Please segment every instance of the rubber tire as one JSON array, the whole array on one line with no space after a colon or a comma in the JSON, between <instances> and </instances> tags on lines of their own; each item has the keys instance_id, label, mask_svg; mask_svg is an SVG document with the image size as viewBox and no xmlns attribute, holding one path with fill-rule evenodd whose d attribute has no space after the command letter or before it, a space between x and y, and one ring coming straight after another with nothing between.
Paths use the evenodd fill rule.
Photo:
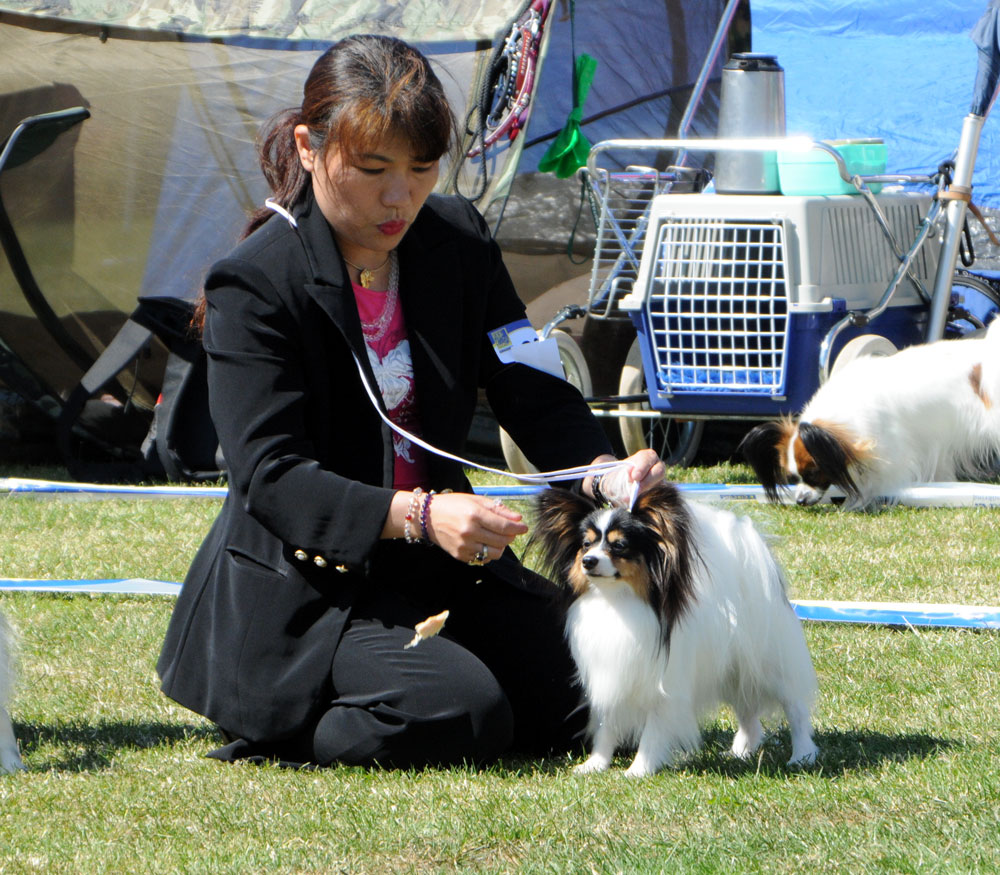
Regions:
<instances>
[{"instance_id":1,"label":"rubber tire","mask_svg":"<svg viewBox=\"0 0 1000 875\"><path fill-rule=\"evenodd\" d=\"M593 391L591 378L588 366L582 350L570 334L560 329L554 329L550 336L555 338L559 349L559 353L567 381L576 387L584 397L590 397ZM531 463L517 445L506 430L501 427L499 431L501 447L505 461L509 470L516 474L538 473L538 468Z\"/></svg>"},{"instance_id":2,"label":"rubber tire","mask_svg":"<svg viewBox=\"0 0 1000 875\"><path fill-rule=\"evenodd\" d=\"M673 417L663 416L658 420L620 417L619 424L622 441L627 455L652 447L667 465L685 467L691 464L698 450L706 424L701 420L684 420ZM638 337L629 349L619 382L619 395L647 394ZM650 410L650 404L645 403L620 404L619 410Z\"/></svg>"},{"instance_id":3,"label":"rubber tire","mask_svg":"<svg viewBox=\"0 0 1000 875\"><path fill-rule=\"evenodd\" d=\"M996 309L997 313L993 318L1000 318L1000 296L993 286L973 274L966 273L958 269L953 276L952 291L957 287L964 287L977 293L992 303ZM961 335L961 338L974 338L984 336L987 329L974 329Z\"/></svg>"},{"instance_id":4,"label":"rubber tire","mask_svg":"<svg viewBox=\"0 0 1000 875\"><path fill-rule=\"evenodd\" d=\"M897 348L893 343L883 336L874 334L866 334L854 338L843 347L837 356L830 371L830 377L847 364L859 358L870 356L888 356L898 352Z\"/></svg>"}]
</instances>

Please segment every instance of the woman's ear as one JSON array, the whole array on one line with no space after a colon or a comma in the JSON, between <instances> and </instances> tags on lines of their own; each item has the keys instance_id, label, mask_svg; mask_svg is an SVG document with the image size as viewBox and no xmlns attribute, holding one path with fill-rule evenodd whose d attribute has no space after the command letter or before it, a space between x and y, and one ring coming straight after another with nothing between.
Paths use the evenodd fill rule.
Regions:
<instances>
[{"instance_id":1,"label":"woman's ear","mask_svg":"<svg viewBox=\"0 0 1000 875\"><path fill-rule=\"evenodd\" d=\"M293 133L295 141L296 148L301 164L306 171L311 173L314 169L316 154L312 147L309 128L305 124L300 124L295 126Z\"/></svg>"}]
</instances>

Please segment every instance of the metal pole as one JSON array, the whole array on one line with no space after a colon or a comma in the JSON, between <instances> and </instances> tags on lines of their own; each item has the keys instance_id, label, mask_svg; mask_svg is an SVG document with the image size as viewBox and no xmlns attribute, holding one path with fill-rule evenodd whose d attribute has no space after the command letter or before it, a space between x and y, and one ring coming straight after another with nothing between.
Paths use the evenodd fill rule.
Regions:
<instances>
[{"instance_id":1,"label":"metal pole","mask_svg":"<svg viewBox=\"0 0 1000 875\"><path fill-rule=\"evenodd\" d=\"M945 231L934 284L926 340L930 342L943 337L950 301L952 284L968 202L963 198L949 199L947 206ZM973 114L965 116L955 162L955 168L952 185L957 190L968 189L971 194L972 179L984 117Z\"/></svg>"},{"instance_id":2,"label":"metal pole","mask_svg":"<svg viewBox=\"0 0 1000 875\"><path fill-rule=\"evenodd\" d=\"M718 56L733 20L740 0L729 0L716 31L686 107L678 128L678 136L682 138L686 137L694 116L703 96L712 69ZM679 158L678 164L683 167L686 157L686 151Z\"/></svg>"}]
</instances>

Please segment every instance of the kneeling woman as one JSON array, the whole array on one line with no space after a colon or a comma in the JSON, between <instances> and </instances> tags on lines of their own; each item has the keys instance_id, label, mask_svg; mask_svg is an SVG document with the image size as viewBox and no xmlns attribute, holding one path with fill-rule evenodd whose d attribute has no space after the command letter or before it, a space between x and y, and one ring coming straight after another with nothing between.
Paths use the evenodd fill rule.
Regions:
<instances>
[{"instance_id":1,"label":"kneeling woman","mask_svg":"<svg viewBox=\"0 0 1000 875\"><path fill-rule=\"evenodd\" d=\"M454 143L455 123L440 84L422 55L404 42L361 35L340 41L318 60L305 85L302 107L274 117L261 136L261 162L274 198L253 217L242 244L211 269L205 288L202 334L209 361L210 407L228 468L229 497L189 570L157 665L166 695L217 723L228 741L218 758L264 757L296 763L416 765L488 761L509 750L536 753L572 747L587 723L560 623L549 608L549 585L519 564L508 545L527 529L517 512L472 492L460 464L434 455L389 429L377 412L436 447L458 454L466 441L480 387L484 388L496 416L535 463L547 469L611 459L607 438L577 391L564 381L523 365L500 363L487 333L525 316L495 243L476 210L461 198L432 195L440 159ZM663 464L648 450L630 459L604 491L627 493L630 480L647 486L663 477ZM443 634L406 649L416 623L446 609L451 613Z\"/></svg>"}]
</instances>

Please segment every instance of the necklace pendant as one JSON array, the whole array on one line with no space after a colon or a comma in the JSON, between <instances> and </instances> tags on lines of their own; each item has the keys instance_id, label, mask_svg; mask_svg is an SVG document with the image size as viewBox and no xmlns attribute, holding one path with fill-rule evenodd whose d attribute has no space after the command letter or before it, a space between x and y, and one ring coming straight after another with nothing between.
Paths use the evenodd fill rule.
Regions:
<instances>
[{"instance_id":1,"label":"necklace pendant","mask_svg":"<svg viewBox=\"0 0 1000 875\"><path fill-rule=\"evenodd\" d=\"M360 271L359 281L361 286L365 288L370 288L374 280L374 273L370 268L365 268Z\"/></svg>"}]
</instances>

